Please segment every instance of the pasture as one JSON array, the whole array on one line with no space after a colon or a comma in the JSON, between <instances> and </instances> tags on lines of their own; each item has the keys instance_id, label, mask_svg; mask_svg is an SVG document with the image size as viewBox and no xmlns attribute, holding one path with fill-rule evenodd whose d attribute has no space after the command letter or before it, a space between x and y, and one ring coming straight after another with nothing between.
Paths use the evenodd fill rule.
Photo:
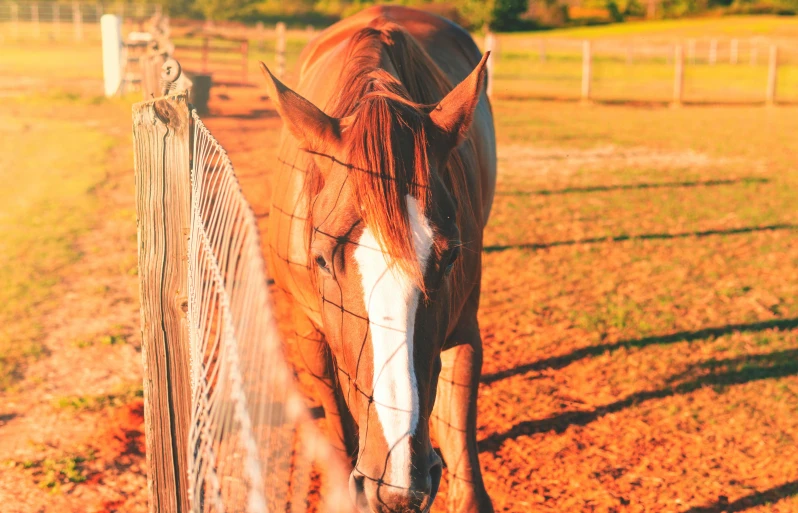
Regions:
<instances>
[{"instance_id":1,"label":"pasture","mask_svg":"<svg viewBox=\"0 0 798 513\"><path fill-rule=\"evenodd\" d=\"M497 65L495 113L499 143L499 186L485 241L481 326L485 349L479 420L480 460L497 511L787 512L798 509L798 415L798 217L798 173L795 162L798 108L714 105L679 108L530 100L502 93L502 66L513 60L506 56ZM7 511L144 511L146 499L140 418L136 248L129 106L135 98L99 99L100 50L86 44L17 46L7 42L0 51L2 152L0 172L11 187L2 194L0 279L4 326L0 345L5 405L0 412L0 494ZM258 89L215 89L206 123L227 150L262 228L267 226L270 170L263 167L274 154L280 123ZM766 19L750 26L732 18L696 28L692 21L574 30L573 38L601 37L602 31L659 41L688 33L791 36L792 20ZM729 80L727 65L705 71L719 88ZM521 61L527 90L545 79Z\"/></svg>"}]
</instances>

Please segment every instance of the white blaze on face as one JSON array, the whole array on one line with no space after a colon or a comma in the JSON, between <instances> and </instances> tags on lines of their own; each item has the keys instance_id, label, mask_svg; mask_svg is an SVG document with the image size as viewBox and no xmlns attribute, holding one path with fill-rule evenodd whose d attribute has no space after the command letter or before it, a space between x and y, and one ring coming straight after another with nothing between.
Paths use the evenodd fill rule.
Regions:
<instances>
[{"instance_id":1,"label":"white blaze on face","mask_svg":"<svg viewBox=\"0 0 798 513\"><path fill-rule=\"evenodd\" d=\"M364 293L364 302L369 319L374 358L374 371L373 392L375 408L382 427L391 455L390 483L397 486L408 486L411 462L410 437L415 431L419 420L419 404L413 358L414 323L420 295L420 291L413 282L387 254L383 253L374 233L367 227L359 239L359 247L353 252L361 274ZM416 254L421 269L425 270L433 241L433 233L428 220L419 210L416 199L408 195L406 201Z\"/></svg>"}]
</instances>

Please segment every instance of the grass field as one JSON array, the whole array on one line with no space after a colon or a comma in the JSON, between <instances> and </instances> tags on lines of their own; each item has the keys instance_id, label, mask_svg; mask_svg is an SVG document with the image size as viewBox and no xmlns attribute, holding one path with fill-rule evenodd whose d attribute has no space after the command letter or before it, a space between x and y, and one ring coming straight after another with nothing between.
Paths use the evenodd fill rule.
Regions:
<instances>
[{"instance_id":1,"label":"grass field","mask_svg":"<svg viewBox=\"0 0 798 513\"><path fill-rule=\"evenodd\" d=\"M499 182L492 217L485 236L483 295L480 322L486 349L479 421L480 459L497 511L788 512L798 510L798 415L798 230L797 107L689 106L681 109L509 99L507 94L493 102L499 145ZM2 392L0 459L7 467L0 478L0 495L8 512L37 510L84 511L96 504L100 511L144 511L143 456L114 446L140 428L140 416L118 414L121 402L136 401L139 354L135 352L135 228L128 100L97 99L99 52L96 48L44 44L25 49L8 44L1 49L0 174L12 186L0 194L0 301L4 303L0 356L13 386ZM208 125L226 147L258 216L268 209L269 160L279 124L273 117L256 115L269 103L246 103L232 87L213 97ZM746 33L790 37L794 20L758 18L749 26L735 18L580 29L556 37L659 37ZM515 65L530 90L544 92L579 79L559 77L545 84L519 57ZM650 66L626 86L612 85L626 97L635 84L668 83L665 63ZM705 67L701 83L720 90L738 68ZM573 64L563 56L559 75Z\"/></svg>"}]
</instances>

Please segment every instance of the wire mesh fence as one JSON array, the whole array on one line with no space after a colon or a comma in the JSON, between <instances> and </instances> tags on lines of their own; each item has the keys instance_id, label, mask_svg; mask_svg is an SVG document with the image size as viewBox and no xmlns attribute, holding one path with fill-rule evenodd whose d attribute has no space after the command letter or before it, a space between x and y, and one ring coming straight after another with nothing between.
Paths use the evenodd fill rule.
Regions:
<instances>
[{"instance_id":1,"label":"wire mesh fence","mask_svg":"<svg viewBox=\"0 0 798 513\"><path fill-rule=\"evenodd\" d=\"M170 504L174 498L160 495L174 494L195 512L234 512L300 511L323 508L344 511L341 505L348 505L348 491L325 485L321 503L312 499L322 488L319 476L340 471L337 458L312 419L284 353L274 319L254 213L245 200L227 154L193 111L189 112L184 93L139 104L134 108L134 134L139 202L140 261L164 262L160 271L142 264L142 284L161 283L155 287L142 285L142 305L145 359L148 437L158 438L161 432L172 432L174 440L147 440L155 504ZM147 331L165 325L186 326L189 362L169 362L170 354L180 358L180 329L164 339L149 340ZM187 292L178 284L174 294L185 297L184 315L172 308L157 308L158 303L175 303L167 290L173 281L162 277L170 273L184 279ZM166 374L166 382L159 382L157 358L166 358L168 367L188 365L190 379L180 382ZM172 428L159 431L159 425L184 403L191 412L186 430L179 421L170 422ZM187 234L189 240L184 258L164 258L154 254L164 248L179 246ZM157 466L165 446L177 451L187 446L186 455L176 455L174 465ZM181 195L178 168L190 161L190 193ZM188 211L187 227L181 229L180 215L169 217L172 211ZM161 477L164 472L176 472L174 487ZM164 390L170 390L171 400L159 404L157 400ZM182 473L189 476L184 490L179 483ZM187 129L189 137L172 137ZM159 410L158 405L172 404L172 408ZM178 198L188 198L188 205Z\"/></svg>"}]
</instances>

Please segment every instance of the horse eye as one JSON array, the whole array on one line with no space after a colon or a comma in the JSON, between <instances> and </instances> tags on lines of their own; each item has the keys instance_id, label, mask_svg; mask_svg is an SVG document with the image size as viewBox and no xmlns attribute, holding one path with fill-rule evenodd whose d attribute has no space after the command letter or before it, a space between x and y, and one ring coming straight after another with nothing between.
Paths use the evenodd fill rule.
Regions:
<instances>
[{"instance_id":1,"label":"horse eye","mask_svg":"<svg viewBox=\"0 0 798 513\"><path fill-rule=\"evenodd\" d=\"M331 274L331 271L325 259L322 255L316 255L314 260L318 268L323 272L327 274Z\"/></svg>"},{"instance_id":2,"label":"horse eye","mask_svg":"<svg viewBox=\"0 0 798 513\"><path fill-rule=\"evenodd\" d=\"M455 246L452 251L445 271L447 275L451 272L454 266L455 262L459 256L460 252L460 246Z\"/></svg>"}]
</instances>

